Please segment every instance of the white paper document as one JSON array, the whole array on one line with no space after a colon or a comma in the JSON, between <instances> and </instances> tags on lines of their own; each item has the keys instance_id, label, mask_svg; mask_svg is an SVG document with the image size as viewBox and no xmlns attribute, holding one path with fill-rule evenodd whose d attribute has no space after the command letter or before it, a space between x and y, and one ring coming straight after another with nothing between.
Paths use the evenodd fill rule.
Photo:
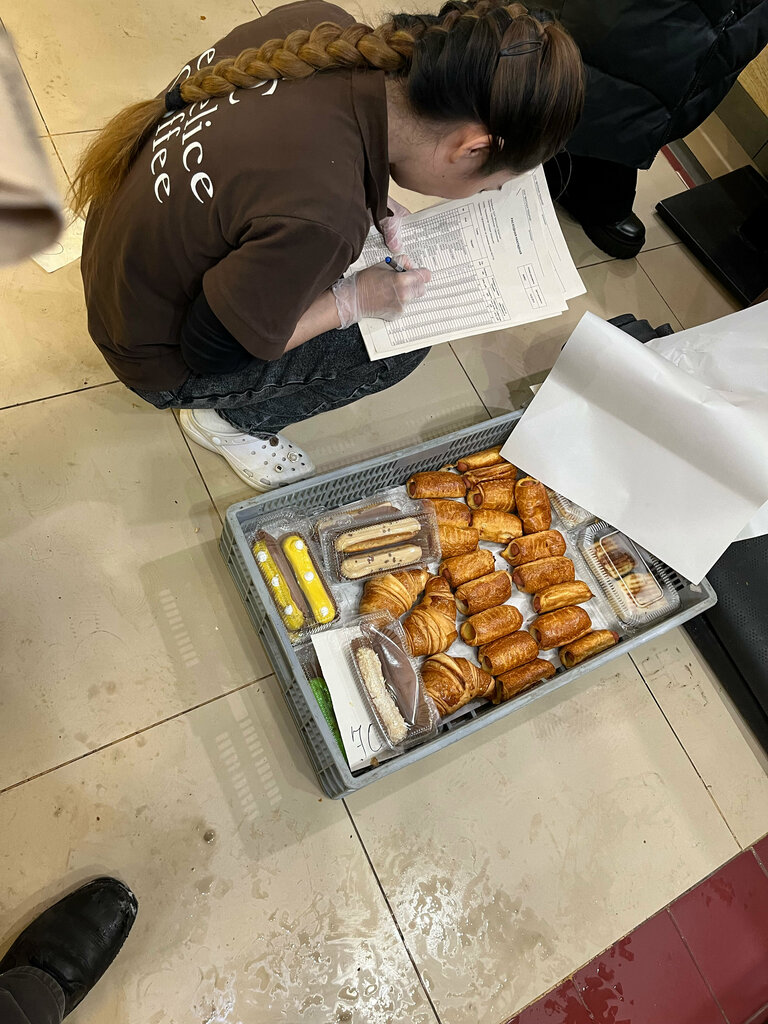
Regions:
<instances>
[{"instance_id":1,"label":"white paper document","mask_svg":"<svg viewBox=\"0 0 768 1024\"><path fill-rule=\"evenodd\" d=\"M374 360L444 342L506 328L557 315L567 308L566 300L585 291L558 224L541 168L509 182L501 191L482 193L468 199L445 203L406 217L401 230L403 251L415 264L432 270L432 279L424 296L410 304L404 316L394 321L363 319L360 326L370 358ZM389 253L380 234L373 229L357 262L350 269L350 273L382 261Z\"/></svg>"},{"instance_id":2,"label":"white paper document","mask_svg":"<svg viewBox=\"0 0 768 1024\"><path fill-rule=\"evenodd\" d=\"M668 359L681 369L728 396L730 401L758 407L768 404L768 303L762 303L703 325L651 341L648 346ZM739 540L768 534L768 500L735 539ZM766 444L766 458L768 458L768 438Z\"/></svg>"},{"instance_id":3,"label":"white paper document","mask_svg":"<svg viewBox=\"0 0 768 1024\"><path fill-rule=\"evenodd\" d=\"M328 686L349 766L353 771L370 765L373 758L383 761L394 755L387 747L380 728L367 704L360 693L357 682L349 666L345 650L348 644L356 636L360 636L359 631L342 627L313 635L312 640L320 665L322 676Z\"/></svg>"},{"instance_id":4,"label":"white paper document","mask_svg":"<svg viewBox=\"0 0 768 1024\"><path fill-rule=\"evenodd\" d=\"M589 312L583 317L554 366L502 450L504 457L624 532L691 581L697 584L768 499L768 404L764 395L752 396L714 387ZM763 322L763 347L768 341L768 304L754 323Z\"/></svg>"},{"instance_id":5,"label":"white paper document","mask_svg":"<svg viewBox=\"0 0 768 1024\"><path fill-rule=\"evenodd\" d=\"M53 242L44 250L36 254L32 258L37 264L49 273L53 272L80 258L82 253L83 237L85 222L81 217L75 217L67 211L67 225L57 240Z\"/></svg>"}]
</instances>

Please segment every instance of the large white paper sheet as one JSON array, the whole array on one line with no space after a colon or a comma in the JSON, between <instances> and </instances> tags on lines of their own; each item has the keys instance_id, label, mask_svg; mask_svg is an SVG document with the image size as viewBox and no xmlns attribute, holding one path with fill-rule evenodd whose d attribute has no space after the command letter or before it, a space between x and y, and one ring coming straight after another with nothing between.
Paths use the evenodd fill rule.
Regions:
<instances>
[{"instance_id":1,"label":"large white paper sheet","mask_svg":"<svg viewBox=\"0 0 768 1024\"><path fill-rule=\"evenodd\" d=\"M408 216L402 226L403 250L416 264L431 269L433 277L424 297L411 303L405 315L394 321L364 319L360 325L370 358L374 360L473 335L485 333L558 315L566 308L566 300L585 290L570 256L551 203L542 170L538 169L507 184L500 192L481 193L469 199L446 203ZM362 254L349 273L382 261L390 253L375 228L367 238Z\"/></svg>"},{"instance_id":2,"label":"large white paper sheet","mask_svg":"<svg viewBox=\"0 0 768 1024\"><path fill-rule=\"evenodd\" d=\"M502 451L506 458L623 531L693 582L698 582L768 498L768 409L759 403L731 400L727 393L716 390L611 325L586 313Z\"/></svg>"},{"instance_id":3,"label":"large white paper sheet","mask_svg":"<svg viewBox=\"0 0 768 1024\"><path fill-rule=\"evenodd\" d=\"M768 301L697 327L649 342L648 347L658 352L686 372L726 395L730 401L759 408L768 405ZM768 501L735 539L739 540L768 534ZM765 453L768 460L768 439Z\"/></svg>"}]
</instances>

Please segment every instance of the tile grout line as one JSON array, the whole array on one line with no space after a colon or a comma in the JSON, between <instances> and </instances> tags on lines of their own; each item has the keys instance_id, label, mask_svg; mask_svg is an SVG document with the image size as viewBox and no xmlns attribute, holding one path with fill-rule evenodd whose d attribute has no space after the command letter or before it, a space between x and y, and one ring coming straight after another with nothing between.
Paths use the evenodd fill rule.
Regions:
<instances>
[{"instance_id":1,"label":"tile grout line","mask_svg":"<svg viewBox=\"0 0 768 1024\"><path fill-rule=\"evenodd\" d=\"M111 741L77 756L36 773L22 780L0 789L0 797L28 783L36 780L91 756L104 751L110 748L188 714L259 683L268 678L273 673L269 672L264 675L241 684L231 689L137 730L119 737Z\"/></svg>"},{"instance_id":2,"label":"tile grout line","mask_svg":"<svg viewBox=\"0 0 768 1024\"><path fill-rule=\"evenodd\" d=\"M709 992L714 1003L720 1012L726 1024L730 1024L729 1019L716 996L707 978L704 974L695 957L671 910L671 903L665 909L675 929L680 937L682 943L691 960Z\"/></svg>"},{"instance_id":3,"label":"tile grout line","mask_svg":"<svg viewBox=\"0 0 768 1024\"><path fill-rule=\"evenodd\" d=\"M669 727L685 756L696 773L715 808L722 819L740 852L745 849L735 834L712 792L701 774L692 758L652 690L634 659L632 651L628 652L632 664L662 716Z\"/></svg>"},{"instance_id":4,"label":"tile grout line","mask_svg":"<svg viewBox=\"0 0 768 1024\"><path fill-rule=\"evenodd\" d=\"M224 522L223 518L214 499L196 459L189 440L181 427L179 420L174 414L173 409L168 409L173 418L192 459L194 465L213 507L214 511L222 526Z\"/></svg>"},{"instance_id":5,"label":"tile grout line","mask_svg":"<svg viewBox=\"0 0 768 1024\"><path fill-rule=\"evenodd\" d=\"M88 385L68 391L47 395L21 402L11 404L7 406L0 406L0 412L23 407L30 404L34 404L91 390L119 383L118 379L114 379L93 385Z\"/></svg>"},{"instance_id":6,"label":"tile grout line","mask_svg":"<svg viewBox=\"0 0 768 1024\"><path fill-rule=\"evenodd\" d=\"M676 330L682 331L686 329L682 321L678 316L675 310L665 298L649 273L642 264L639 258L636 258L637 265L642 272L647 278L663 303L671 313L678 326ZM671 247L671 245L682 245L682 243L678 242L664 247ZM648 250L652 252L657 250Z\"/></svg>"},{"instance_id":7,"label":"tile grout line","mask_svg":"<svg viewBox=\"0 0 768 1024\"><path fill-rule=\"evenodd\" d=\"M447 342L448 346L454 358L458 364L483 408L487 414L488 418L493 418L491 413L465 367L458 355L453 348L452 342Z\"/></svg>"},{"instance_id":8,"label":"tile grout line","mask_svg":"<svg viewBox=\"0 0 768 1024\"><path fill-rule=\"evenodd\" d=\"M402 930L370 856L345 798L341 800L347 812L350 822L381 893L404 948L413 967L417 977L435 1017L438 1024L442 1024L441 1020L434 1003L404 936Z\"/></svg>"}]
</instances>

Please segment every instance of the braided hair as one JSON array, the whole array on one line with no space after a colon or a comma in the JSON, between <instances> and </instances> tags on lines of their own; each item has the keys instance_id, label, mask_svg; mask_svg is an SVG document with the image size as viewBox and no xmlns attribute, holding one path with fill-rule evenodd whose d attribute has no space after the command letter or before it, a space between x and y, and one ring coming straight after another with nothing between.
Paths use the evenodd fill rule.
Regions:
<instances>
[{"instance_id":1,"label":"braided hair","mask_svg":"<svg viewBox=\"0 0 768 1024\"><path fill-rule=\"evenodd\" d=\"M437 15L396 15L376 29L359 23L344 27L326 21L310 30L298 30L197 70L168 93L173 109L273 79L300 79L341 69L380 70L401 81L411 113L435 127L478 122L488 130L491 144L484 170L489 174L504 167L518 174L553 156L569 137L581 113L584 92L583 69L577 47L566 31L545 12L534 18L521 3L506 4L504 0L448 1ZM105 126L83 155L72 186L72 207L81 214L91 202L104 202L117 191L148 136L170 109L162 96L126 107Z\"/></svg>"}]
</instances>

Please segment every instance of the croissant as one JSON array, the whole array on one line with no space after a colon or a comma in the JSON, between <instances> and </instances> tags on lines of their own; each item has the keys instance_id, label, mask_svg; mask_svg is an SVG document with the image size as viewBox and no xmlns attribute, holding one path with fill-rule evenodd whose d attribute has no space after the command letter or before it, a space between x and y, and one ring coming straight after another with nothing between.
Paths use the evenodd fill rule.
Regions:
<instances>
[{"instance_id":1,"label":"croissant","mask_svg":"<svg viewBox=\"0 0 768 1024\"><path fill-rule=\"evenodd\" d=\"M409 610L423 589L429 577L428 570L420 568L387 574L372 578L366 582L359 608L361 615L381 611L389 611L396 619Z\"/></svg>"},{"instance_id":2,"label":"croissant","mask_svg":"<svg viewBox=\"0 0 768 1024\"><path fill-rule=\"evenodd\" d=\"M444 653L430 658L423 664L421 672L425 689L434 702L441 716L445 716L459 709L477 697L493 697L495 690L495 679L464 658L452 658Z\"/></svg>"},{"instance_id":3,"label":"croissant","mask_svg":"<svg viewBox=\"0 0 768 1024\"><path fill-rule=\"evenodd\" d=\"M419 606L435 611L440 611L455 622L456 616L456 601L448 581L443 576L433 576L427 581L424 596Z\"/></svg>"},{"instance_id":4,"label":"croissant","mask_svg":"<svg viewBox=\"0 0 768 1024\"><path fill-rule=\"evenodd\" d=\"M458 636L455 620L441 611L432 607L419 604L404 621L403 627L407 637L410 653L415 657L438 654L448 649Z\"/></svg>"}]
</instances>

